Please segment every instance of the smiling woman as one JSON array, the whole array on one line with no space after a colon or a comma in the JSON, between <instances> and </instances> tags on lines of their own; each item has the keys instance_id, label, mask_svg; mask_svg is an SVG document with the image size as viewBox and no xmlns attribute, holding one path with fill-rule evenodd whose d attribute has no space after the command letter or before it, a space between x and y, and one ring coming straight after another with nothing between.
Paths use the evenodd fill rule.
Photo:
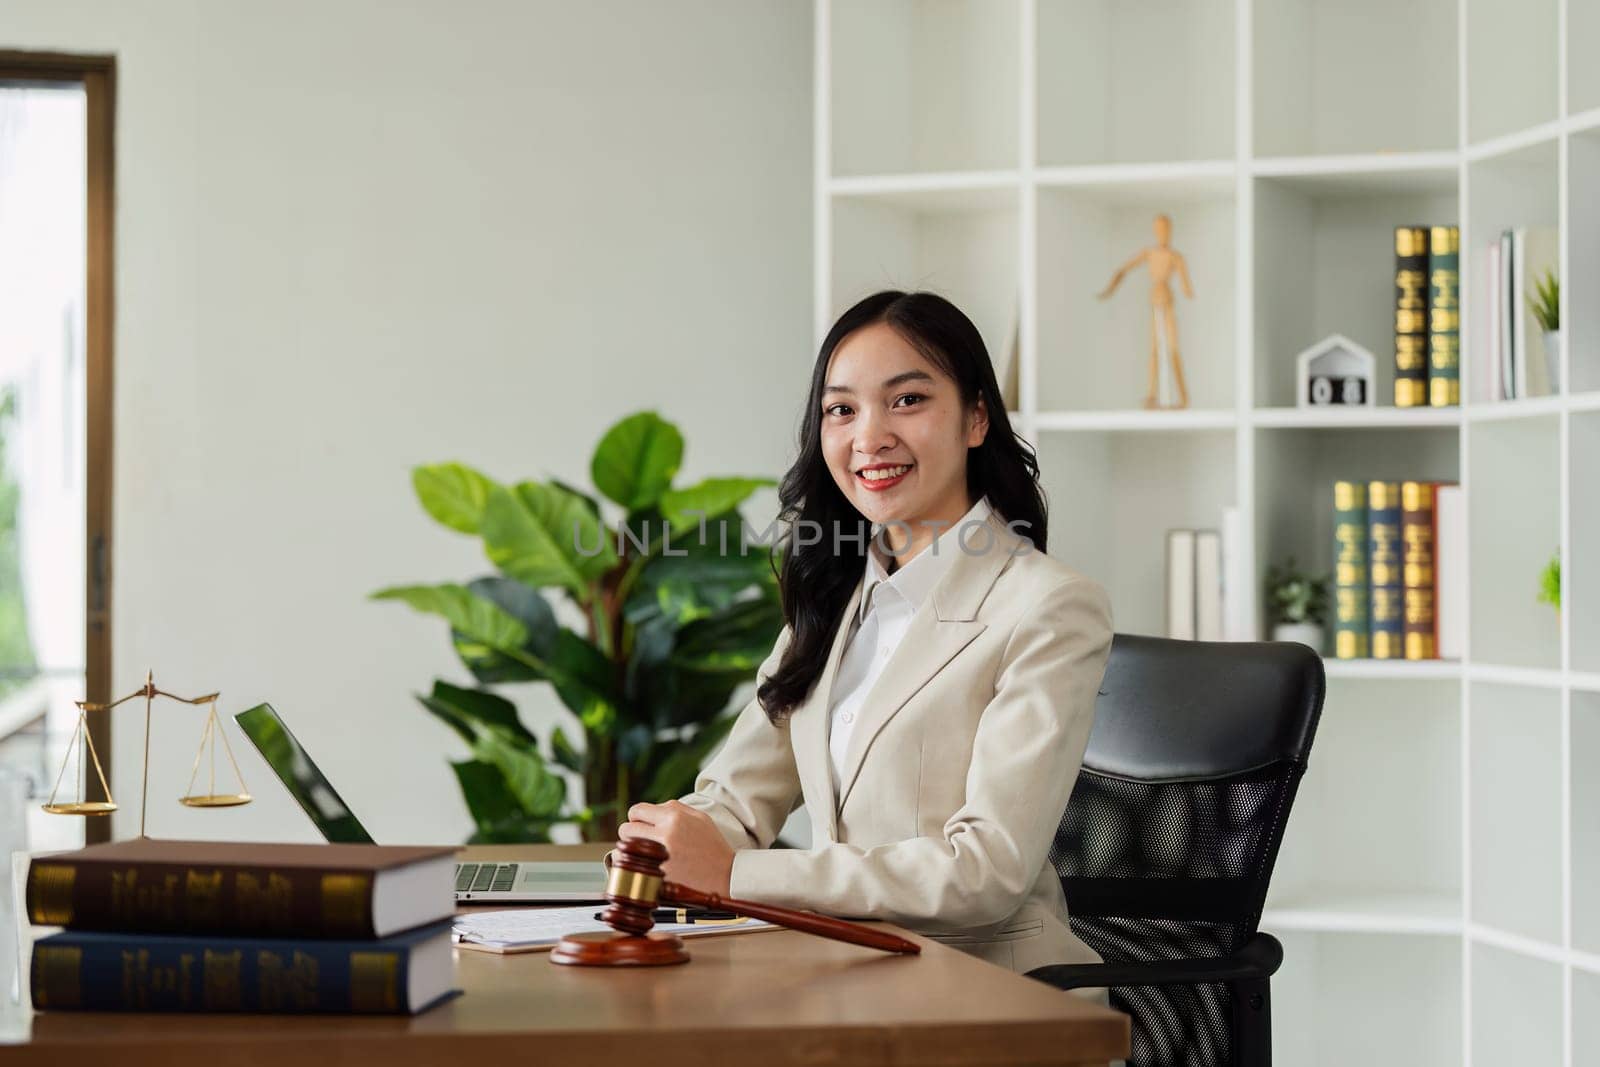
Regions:
<instances>
[{"instance_id":1,"label":"smiling woman","mask_svg":"<svg viewBox=\"0 0 1600 1067\"><path fill-rule=\"evenodd\" d=\"M705 891L832 914L894 921L1018 972L1053 962L1098 962L1098 956L1071 932L1061 885L1046 856L1077 775L1112 637L1111 609L1102 586L1046 554L1046 511L1033 450L1011 430L989 358L973 322L942 296L892 291L866 298L838 319L817 355L796 461L781 484L782 518L797 530L780 577L785 625L758 673L758 690L690 794L675 802L633 805L619 835L655 839L668 847L667 877ZM786 819L802 802L811 816L813 848L770 849Z\"/></svg>"}]
</instances>

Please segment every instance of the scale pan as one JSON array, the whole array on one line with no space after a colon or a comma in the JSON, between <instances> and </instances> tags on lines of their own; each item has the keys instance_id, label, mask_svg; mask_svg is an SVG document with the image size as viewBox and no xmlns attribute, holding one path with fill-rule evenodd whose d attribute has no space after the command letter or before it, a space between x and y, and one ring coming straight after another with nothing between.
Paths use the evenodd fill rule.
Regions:
<instances>
[{"instance_id":1,"label":"scale pan","mask_svg":"<svg viewBox=\"0 0 1600 1067\"><path fill-rule=\"evenodd\" d=\"M47 803L41 807L47 813L63 815L103 815L117 810L118 806L115 802L103 801L101 802L75 802Z\"/></svg>"},{"instance_id":2,"label":"scale pan","mask_svg":"<svg viewBox=\"0 0 1600 1067\"><path fill-rule=\"evenodd\" d=\"M250 803L252 799L251 795L247 793L237 793L235 794L214 794L192 795L179 798L181 804L191 807L200 808L216 808L238 806Z\"/></svg>"}]
</instances>

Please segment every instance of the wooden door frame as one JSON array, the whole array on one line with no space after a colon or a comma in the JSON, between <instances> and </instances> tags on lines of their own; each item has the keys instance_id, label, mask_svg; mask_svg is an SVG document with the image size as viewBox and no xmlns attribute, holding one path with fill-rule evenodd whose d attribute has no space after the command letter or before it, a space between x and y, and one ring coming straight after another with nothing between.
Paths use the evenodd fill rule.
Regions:
<instances>
[{"instance_id":1,"label":"wooden door frame","mask_svg":"<svg viewBox=\"0 0 1600 1067\"><path fill-rule=\"evenodd\" d=\"M114 174L116 61L114 56L0 50L0 83L76 83L85 87L87 131L86 366L87 389L86 578L86 700L104 704L110 701L111 643L111 597L114 291ZM109 776L113 757L109 712L90 712L87 724ZM91 843L110 840L110 817L87 818L86 840ZM90 775L86 782L86 799L102 799L97 781Z\"/></svg>"}]
</instances>

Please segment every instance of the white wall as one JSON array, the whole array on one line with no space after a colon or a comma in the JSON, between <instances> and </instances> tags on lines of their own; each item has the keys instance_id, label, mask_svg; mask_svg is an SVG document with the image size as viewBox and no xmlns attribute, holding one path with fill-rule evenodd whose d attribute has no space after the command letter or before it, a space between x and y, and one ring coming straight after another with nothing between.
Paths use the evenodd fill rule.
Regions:
<instances>
[{"instance_id":1,"label":"white wall","mask_svg":"<svg viewBox=\"0 0 1600 1067\"><path fill-rule=\"evenodd\" d=\"M684 478L716 473L779 474L788 460L810 362L811 6L794 0L596 3L504 1L5 0L0 47L117 53L119 63L114 608L114 690L136 689L147 667L174 692L221 690L226 714L267 699L278 708L380 841L461 841L471 828L447 762L464 749L411 699L437 676L464 682L442 625L364 596L391 582L468 579L489 569L473 542L434 526L413 502L407 473L414 463L460 458L502 478L558 476L588 485L587 460L600 430L622 414L650 406L682 425L689 442ZM314 834L236 732L231 734L257 804L229 812L194 812L177 805L199 739L199 713L158 704L148 827L151 835L311 840ZM132 711L115 725L116 835L137 833L141 721ZM517 696L535 729L559 709L554 698L537 689ZM770 493L748 515L762 529L777 509Z\"/></svg>"}]
</instances>

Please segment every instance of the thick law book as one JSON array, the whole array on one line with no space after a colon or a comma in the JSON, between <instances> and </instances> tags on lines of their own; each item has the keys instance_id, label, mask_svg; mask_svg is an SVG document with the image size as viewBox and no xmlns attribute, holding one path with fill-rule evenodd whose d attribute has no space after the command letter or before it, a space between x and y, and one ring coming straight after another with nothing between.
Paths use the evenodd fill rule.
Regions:
<instances>
[{"instance_id":1,"label":"thick law book","mask_svg":"<svg viewBox=\"0 0 1600 1067\"><path fill-rule=\"evenodd\" d=\"M307 938L378 938L453 915L454 848L344 844L235 843L155 840L144 838L98 845L35 858L29 868L25 892L27 913L33 924L89 930Z\"/></svg>"},{"instance_id":2,"label":"thick law book","mask_svg":"<svg viewBox=\"0 0 1600 1067\"><path fill-rule=\"evenodd\" d=\"M1368 484L1368 568L1370 588L1368 615L1371 657L1377 659L1398 659L1404 656L1403 577L1401 550L1401 512L1400 489L1398 482L1374 480Z\"/></svg>"},{"instance_id":3,"label":"thick law book","mask_svg":"<svg viewBox=\"0 0 1600 1067\"><path fill-rule=\"evenodd\" d=\"M1336 659L1366 658L1370 652L1368 626L1369 578L1367 564L1367 486L1360 481L1337 481L1334 485L1334 646Z\"/></svg>"},{"instance_id":4,"label":"thick law book","mask_svg":"<svg viewBox=\"0 0 1600 1067\"><path fill-rule=\"evenodd\" d=\"M1429 229L1421 226L1395 227L1394 321L1395 359L1394 404L1398 407L1426 406L1428 402L1428 253Z\"/></svg>"},{"instance_id":5,"label":"thick law book","mask_svg":"<svg viewBox=\"0 0 1600 1067\"><path fill-rule=\"evenodd\" d=\"M202 935L159 935L67 930L35 942L31 955L30 986L34 1009L100 1011L415 1014L453 993L454 971L449 920L380 940L253 939Z\"/></svg>"},{"instance_id":6,"label":"thick law book","mask_svg":"<svg viewBox=\"0 0 1600 1067\"><path fill-rule=\"evenodd\" d=\"M1428 399L1431 406L1455 406L1460 404L1460 283L1459 228L1454 226L1435 226L1430 228L1428 309L1429 319L1428 352Z\"/></svg>"},{"instance_id":7,"label":"thick law book","mask_svg":"<svg viewBox=\"0 0 1600 1067\"><path fill-rule=\"evenodd\" d=\"M1421 481L1401 482L1401 528L1403 555L1404 659L1416 660L1437 658L1437 643L1435 585L1435 501L1436 483Z\"/></svg>"}]
</instances>

